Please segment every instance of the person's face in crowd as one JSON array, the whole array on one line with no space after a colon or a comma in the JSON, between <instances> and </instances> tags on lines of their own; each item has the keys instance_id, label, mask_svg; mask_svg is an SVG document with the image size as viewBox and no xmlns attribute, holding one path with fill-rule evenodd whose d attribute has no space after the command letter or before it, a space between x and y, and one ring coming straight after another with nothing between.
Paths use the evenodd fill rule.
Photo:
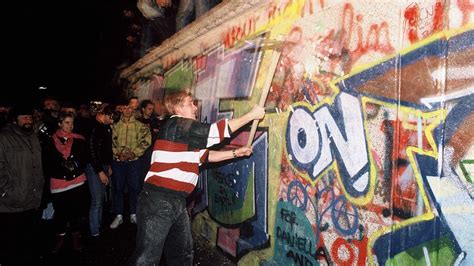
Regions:
<instances>
[{"instance_id":1,"label":"person's face in crowd","mask_svg":"<svg viewBox=\"0 0 474 266\"><path fill-rule=\"evenodd\" d=\"M132 109L133 110L137 110L139 105L139 103L138 99L132 98L134 99L130 99L129 104L129 105Z\"/></svg>"},{"instance_id":2,"label":"person's face in crowd","mask_svg":"<svg viewBox=\"0 0 474 266\"><path fill-rule=\"evenodd\" d=\"M61 112L69 113L75 115L73 116L77 116L77 112L75 108L71 107L63 107L59 110L61 110Z\"/></svg>"},{"instance_id":3,"label":"person's face in crowd","mask_svg":"<svg viewBox=\"0 0 474 266\"><path fill-rule=\"evenodd\" d=\"M131 106L129 105L130 106L126 106L122 108L122 114L125 119L129 119L133 115L133 111Z\"/></svg>"},{"instance_id":4,"label":"person's face in crowd","mask_svg":"<svg viewBox=\"0 0 474 266\"><path fill-rule=\"evenodd\" d=\"M23 130L28 132L32 132L33 130L33 119L32 115L18 115L17 118L17 125Z\"/></svg>"},{"instance_id":5,"label":"person's face in crowd","mask_svg":"<svg viewBox=\"0 0 474 266\"><path fill-rule=\"evenodd\" d=\"M74 119L71 117L66 117L63 121L59 123L59 127L64 131L70 133L72 133L74 126Z\"/></svg>"},{"instance_id":6,"label":"person's face in crowd","mask_svg":"<svg viewBox=\"0 0 474 266\"><path fill-rule=\"evenodd\" d=\"M178 111L177 114L183 117L195 120L197 119L197 110L198 110L195 104L194 105L194 101L191 96L187 96L184 100L183 103L178 106L177 111Z\"/></svg>"},{"instance_id":7,"label":"person's face in crowd","mask_svg":"<svg viewBox=\"0 0 474 266\"><path fill-rule=\"evenodd\" d=\"M35 122L39 122L43 120L43 113L40 111L35 109L34 111L33 109L33 115L32 115L34 123Z\"/></svg>"},{"instance_id":8,"label":"person's face in crowd","mask_svg":"<svg viewBox=\"0 0 474 266\"><path fill-rule=\"evenodd\" d=\"M82 104L79 109L78 113L78 117L79 116L86 118L89 118L91 115L91 110L90 106L83 104Z\"/></svg>"},{"instance_id":9,"label":"person's face in crowd","mask_svg":"<svg viewBox=\"0 0 474 266\"><path fill-rule=\"evenodd\" d=\"M101 113L97 114L97 121L98 121L103 124L109 125L113 123L113 118L112 114L108 114Z\"/></svg>"},{"instance_id":10,"label":"person's face in crowd","mask_svg":"<svg viewBox=\"0 0 474 266\"><path fill-rule=\"evenodd\" d=\"M147 104L145 108L142 108L142 111L145 117L149 117L153 114L154 110L154 105L152 104Z\"/></svg>"},{"instance_id":11,"label":"person's face in crowd","mask_svg":"<svg viewBox=\"0 0 474 266\"><path fill-rule=\"evenodd\" d=\"M130 18L134 16L132 15L134 15L132 11L130 10L125 9L124 11L123 9L123 13L124 17Z\"/></svg>"},{"instance_id":12,"label":"person's face in crowd","mask_svg":"<svg viewBox=\"0 0 474 266\"><path fill-rule=\"evenodd\" d=\"M44 109L55 111L59 111L60 110L60 106L58 102L58 101L52 99L48 99L44 101Z\"/></svg>"},{"instance_id":13,"label":"person's face in crowd","mask_svg":"<svg viewBox=\"0 0 474 266\"><path fill-rule=\"evenodd\" d=\"M9 107L4 106L0 106L0 113L8 113L10 109Z\"/></svg>"}]
</instances>

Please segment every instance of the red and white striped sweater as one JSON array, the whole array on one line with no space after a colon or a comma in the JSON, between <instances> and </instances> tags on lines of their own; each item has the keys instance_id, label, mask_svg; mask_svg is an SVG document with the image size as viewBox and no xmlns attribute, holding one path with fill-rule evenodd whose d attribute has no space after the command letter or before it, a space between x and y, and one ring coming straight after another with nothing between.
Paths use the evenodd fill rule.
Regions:
<instances>
[{"instance_id":1,"label":"red and white striped sweater","mask_svg":"<svg viewBox=\"0 0 474 266\"><path fill-rule=\"evenodd\" d=\"M206 161L209 153L208 148L222 141L226 138L230 137L230 132L227 119L221 120L211 124L203 124L193 120L175 116L173 116L165 123L161 129L157 140L154 145L150 169L145 178L145 182L154 185L163 189L186 195L190 194L194 189L198 181L199 173L199 166Z\"/></svg>"}]
</instances>

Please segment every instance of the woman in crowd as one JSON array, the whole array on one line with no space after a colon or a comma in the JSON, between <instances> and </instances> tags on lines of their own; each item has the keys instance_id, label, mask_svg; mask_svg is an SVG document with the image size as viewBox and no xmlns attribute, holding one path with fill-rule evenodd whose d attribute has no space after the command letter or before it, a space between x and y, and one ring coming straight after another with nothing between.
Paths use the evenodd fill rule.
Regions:
<instances>
[{"instance_id":1,"label":"woman in crowd","mask_svg":"<svg viewBox=\"0 0 474 266\"><path fill-rule=\"evenodd\" d=\"M73 133L74 123L74 115L70 113L61 113L58 118L59 129L52 135L50 141L46 146L44 162L45 175L50 178L50 188L52 196L52 201L55 212L54 215L54 223L57 234L56 242L52 250L53 253L57 253L63 245L67 227L68 222L72 233L73 247L75 251L82 251L82 246L80 240L81 237L79 228L82 215L87 208L88 196L88 190L86 184L85 166L87 162L86 143L85 139L81 135Z\"/></svg>"}]
</instances>

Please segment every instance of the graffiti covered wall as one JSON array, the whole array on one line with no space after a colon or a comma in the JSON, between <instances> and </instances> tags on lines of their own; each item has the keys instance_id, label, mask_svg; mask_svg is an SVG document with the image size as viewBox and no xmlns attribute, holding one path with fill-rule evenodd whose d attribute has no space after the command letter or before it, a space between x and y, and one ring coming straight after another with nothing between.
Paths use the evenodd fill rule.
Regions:
<instances>
[{"instance_id":1,"label":"graffiti covered wall","mask_svg":"<svg viewBox=\"0 0 474 266\"><path fill-rule=\"evenodd\" d=\"M280 51L281 55L266 103L267 116L260 124L253 146L254 156L220 165L210 165L203 169L193 205L193 230L207 239L240 265L474 265L474 106L474 0L378 1L283 0L279 1L248 1L248 11L233 16L193 41L193 52L172 51L162 54L155 62L163 72L145 78L139 63L131 78L141 77L140 90L159 101L168 90L190 88L199 102L201 122L210 122L240 116L258 102L273 52ZM244 130L234 137L226 147L245 145L249 132ZM191 29L200 27L199 21Z\"/></svg>"}]
</instances>

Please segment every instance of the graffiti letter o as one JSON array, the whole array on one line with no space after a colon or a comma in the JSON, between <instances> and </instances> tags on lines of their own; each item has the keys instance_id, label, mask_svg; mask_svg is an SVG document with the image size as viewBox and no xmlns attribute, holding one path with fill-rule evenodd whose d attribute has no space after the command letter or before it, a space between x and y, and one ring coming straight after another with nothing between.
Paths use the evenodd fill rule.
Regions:
<instances>
[{"instance_id":1,"label":"graffiti letter o","mask_svg":"<svg viewBox=\"0 0 474 266\"><path fill-rule=\"evenodd\" d=\"M321 150L322 138L318 127L311 113L300 107L301 108L295 108L295 110L290 116L286 134L288 154L292 155L293 162L299 167L306 170L312 166L314 161L320 157Z\"/></svg>"}]
</instances>

